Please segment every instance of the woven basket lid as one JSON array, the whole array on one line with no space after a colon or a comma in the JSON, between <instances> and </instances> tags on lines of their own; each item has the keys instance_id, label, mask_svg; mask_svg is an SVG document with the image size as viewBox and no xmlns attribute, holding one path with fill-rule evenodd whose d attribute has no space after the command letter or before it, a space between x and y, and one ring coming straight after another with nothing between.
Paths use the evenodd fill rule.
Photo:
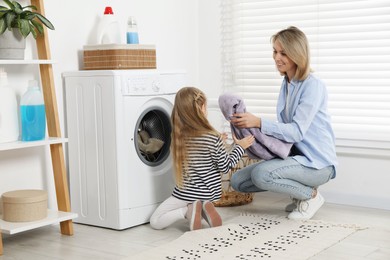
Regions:
<instances>
[{"instance_id":1,"label":"woven basket lid","mask_svg":"<svg viewBox=\"0 0 390 260\"><path fill-rule=\"evenodd\" d=\"M16 191L11 191L3 193L2 196L3 203L30 203L42 201L47 200L47 192L43 190L14 190Z\"/></svg>"}]
</instances>

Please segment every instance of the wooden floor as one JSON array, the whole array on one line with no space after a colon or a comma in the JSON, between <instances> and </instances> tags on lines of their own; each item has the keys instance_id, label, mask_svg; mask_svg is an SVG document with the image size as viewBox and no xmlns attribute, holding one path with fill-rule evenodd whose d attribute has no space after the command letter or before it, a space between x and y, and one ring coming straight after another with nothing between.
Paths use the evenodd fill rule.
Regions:
<instances>
[{"instance_id":1,"label":"wooden floor","mask_svg":"<svg viewBox=\"0 0 390 260\"><path fill-rule=\"evenodd\" d=\"M75 235L70 237L60 234L58 225L46 227L14 235L3 235L4 253L0 260L20 259L33 260L64 259L131 259L132 255L147 249L164 244L175 239L188 230L187 222L182 221L164 230L154 230L147 224L128 229L123 231L119 231L84 225L74 224ZM362 208L325 203L318 213L312 218L315 219L340 223L357 224L368 228L357 232L310 259L319 260L339 259L352 260L366 259L377 260L390 260L390 211ZM272 193L265 192L256 195L254 200L251 204L235 207L217 208L225 220L238 216L242 212L260 213L278 215L285 215L284 206L289 203L289 199L283 196Z\"/></svg>"}]
</instances>

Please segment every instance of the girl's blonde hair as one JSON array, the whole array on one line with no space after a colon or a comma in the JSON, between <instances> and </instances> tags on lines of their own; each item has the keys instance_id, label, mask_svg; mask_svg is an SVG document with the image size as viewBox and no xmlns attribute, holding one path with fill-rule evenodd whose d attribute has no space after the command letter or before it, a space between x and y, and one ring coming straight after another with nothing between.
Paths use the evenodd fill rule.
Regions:
<instances>
[{"instance_id":1,"label":"girl's blonde hair","mask_svg":"<svg viewBox=\"0 0 390 260\"><path fill-rule=\"evenodd\" d=\"M203 110L207 104L206 96L202 91L194 87L183 87L177 92L171 116L172 126L173 129L171 135L172 142L171 143L171 151L173 159L173 164L175 172L175 181L178 186L182 186L183 182L183 177L186 171L183 170L187 168L187 153L186 140L193 137L208 133L219 135L219 134L211 125L208 120L206 115Z\"/></svg>"},{"instance_id":2,"label":"girl's blonde hair","mask_svg":"<svg viewBox=\"0 0 390 260\"><path fill-rule=\"evenodd\" d=\"M287 56L297 65L297 69L294 78L297 80L305 80L311 71L310 64L310 50L308 41L306 35L300 30L293 26L291 26L286 29L280 31L271 37L271 41L273 45L277 41L280 43Z\"/></svg>"}]
</instances>

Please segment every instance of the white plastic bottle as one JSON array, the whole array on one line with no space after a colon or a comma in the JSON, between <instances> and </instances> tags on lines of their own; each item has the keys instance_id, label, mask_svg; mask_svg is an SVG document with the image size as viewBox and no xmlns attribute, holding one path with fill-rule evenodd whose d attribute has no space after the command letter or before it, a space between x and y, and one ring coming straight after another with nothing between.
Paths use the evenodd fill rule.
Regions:
<instances>
[{"instance_id":1,"label":"white plastic bottle","mask_svg":"<svg viewBox=\"0 0 390 260\"><path fill-rule=\"evenodd\" d=\"M121 44L121 38L122 40L121 33L120 24L118 20L117 20L111 7L107 6L102 17L100 19L97 30L97 44Z\"/></svg>"},{"instance_id":2,"label":"white plastic bottle","mask_svg":"<svg viewBox=\"0 0 390 260\"><path fill-rule=\"evenodd\" d=\"M128 19L127 26L127 31L126 35L127 40L127 44L139 44L139 40L137 24L136 20L134 17L130 16Z\"/></svg>"},{"instance_id":3,"label":"white plastic bottle","mask_svg":"<svg viewBox=\"0 0 390 260\"><path fill-rule=\"evenodd\" d=\"M30 80L29 85L27 91L23 95L21 99L20 110L22 132L21 141L32 141L41 140L45 138L46 126L46 116L45 111L44 100L37 81L35 80Z\"/></svg>"},{"instance_id":4,"label":"white plastic bottle","mask_svg":"<svg viewBox=\"0 0 390 260\"><path fill-rule=\"evenodd\" d=\"M18 108L17 101L15 92L12 88L8 86L7 74L4 70L4 68L0 68L0 143L10 142L18 140L19 136L19 131Z\"/></svg>"}]
</instances>

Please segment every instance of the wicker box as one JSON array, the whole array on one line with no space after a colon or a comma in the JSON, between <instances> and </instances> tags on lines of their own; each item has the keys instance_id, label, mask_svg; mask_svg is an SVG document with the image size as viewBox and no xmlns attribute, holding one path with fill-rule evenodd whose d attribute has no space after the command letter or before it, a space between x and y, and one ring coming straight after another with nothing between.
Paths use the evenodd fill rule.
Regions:
<instances>
[{"instance_id":1,"label":"wicker box","mask_svg":"<svg viewBox=\"0 0 390 260\"><path fill-rule=\"evenodd\" d=\"M84 46L83 56L84 70L104 70L127 69L156 69L156 50L154 45L125 44L101 44L99 45L90 45Z\"/></svg>"},{"instance_id":2,"label":"wicker box","mask_svg":"<svg viewBox=\"0 0 390 260\"><path fill-rule=\"evenodd\" d=\"M13 191L10 191L2 194L3 214L3 220L11 222L21 222L34 221L42 219L47 216L47 192L42 190L17 190Z\"/></svg>"},{"instance_id":3,"label":"wicker box","mask_svg":"<svg viewBox=\"0 0 390 260\"><path fill-rule=\"evenodd\" d=\"M253 193L242 193L234 190L231 185L230 181L233 174L237 171L245 167L250 165L262 161L258 159L253 159L249 158L245 153L242 158L238 162L227 174L222 175L222 195L220 200L212 202L216 207L220 207L235 206L244 205L253 202ZM227 151L230 153L234 146L234 144L227 144L226 147Z\"/></svg>"}]
</instances>

